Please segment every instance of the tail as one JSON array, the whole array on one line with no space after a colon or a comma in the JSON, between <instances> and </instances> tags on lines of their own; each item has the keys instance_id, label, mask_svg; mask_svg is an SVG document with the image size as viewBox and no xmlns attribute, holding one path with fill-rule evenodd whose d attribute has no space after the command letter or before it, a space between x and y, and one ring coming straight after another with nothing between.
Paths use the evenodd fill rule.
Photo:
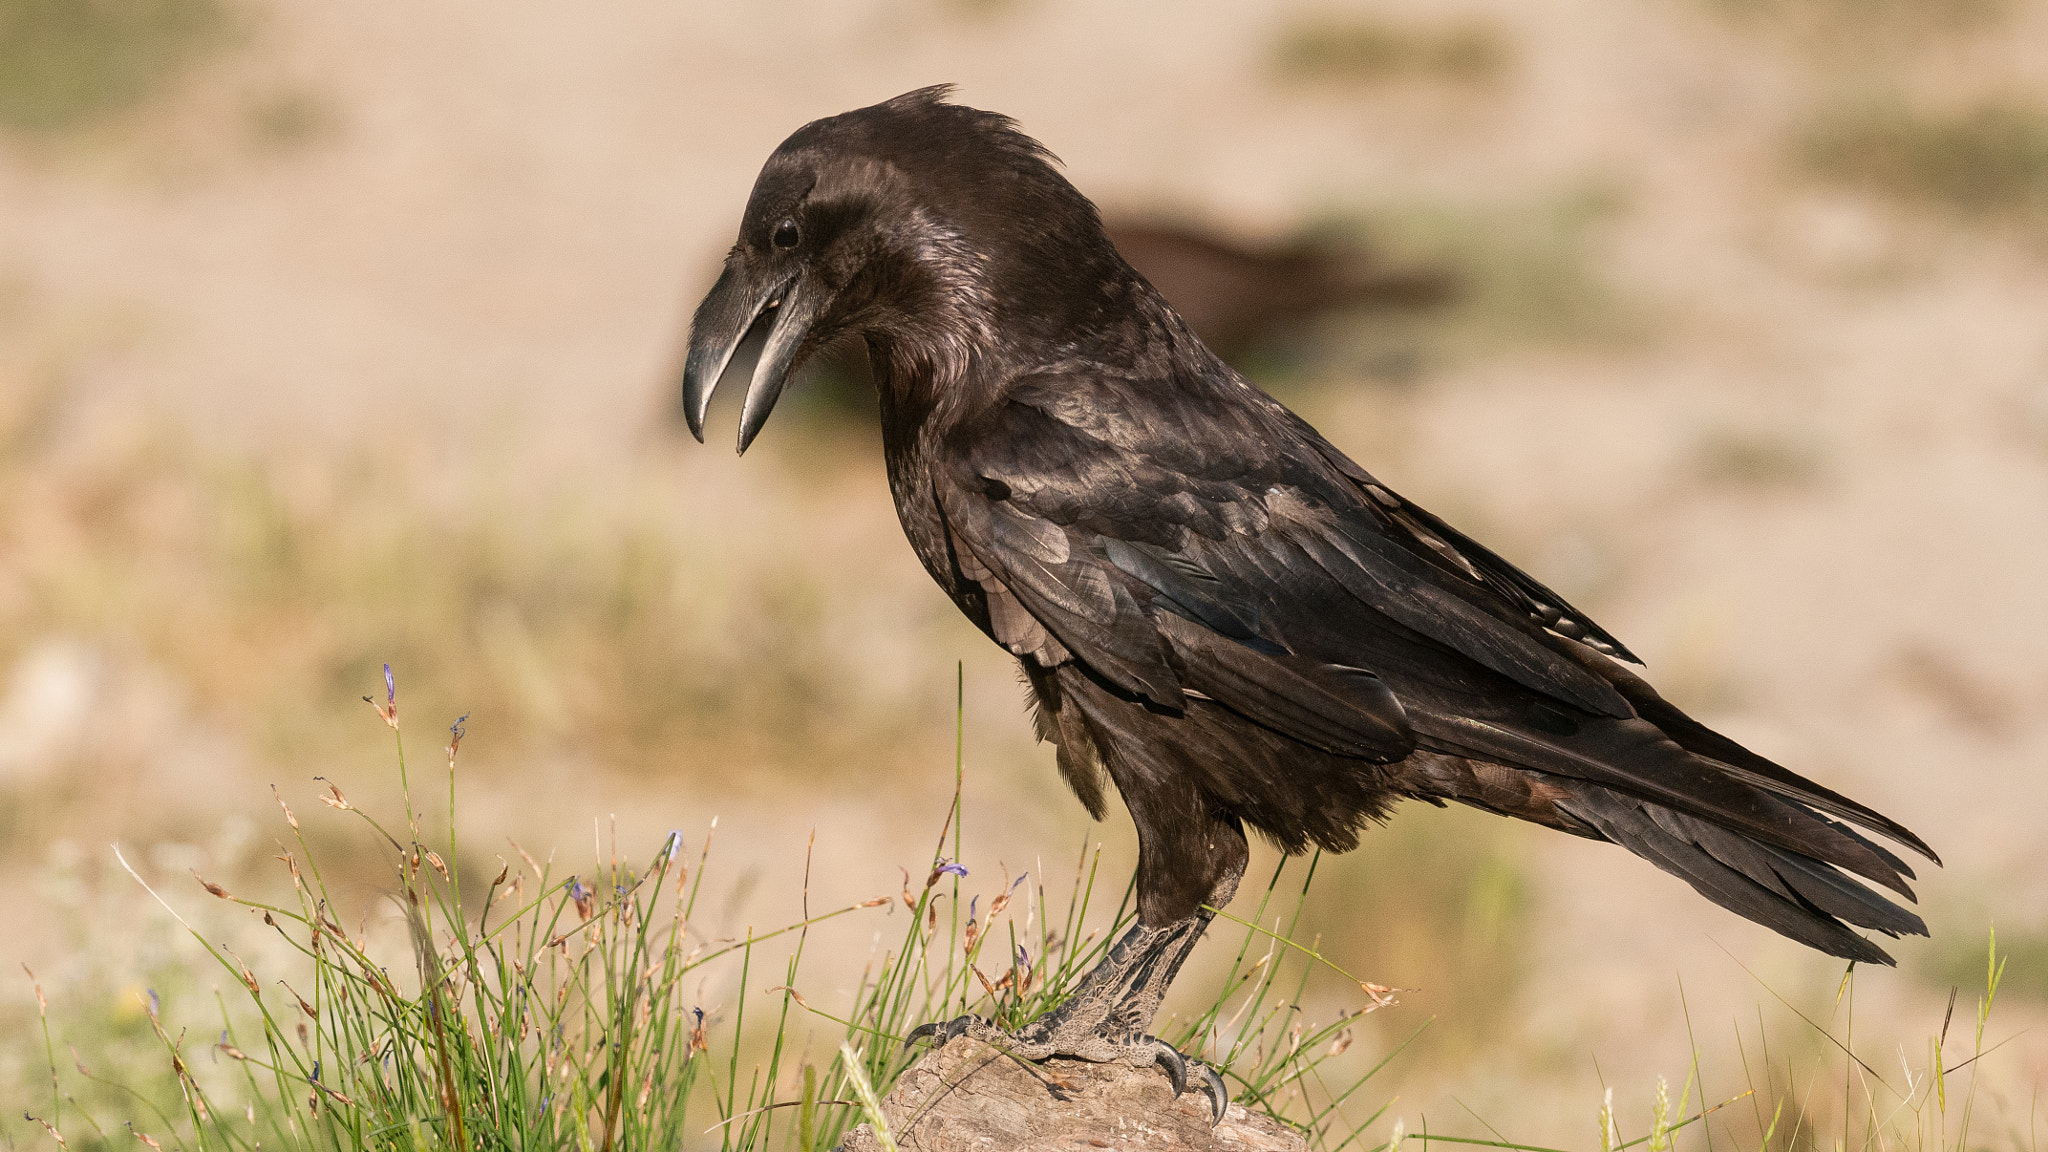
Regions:
<instances>
[{"instance_id":1,"label":"tail","mask_svg":"<svg viewBox=\"0 0 2048 1152\"><path fill-rule=\"evenodd\" d=\"M1851 928L1868 929L1891 937L1928 934L1923 920L1852 877L1860 877L1914 902L1908 864L1852 824L1941 862L1920 838L1890 819L1775 764L1689 718L1621 666L1586 649L1581 659L1615 686L1638 714L1630 719L1583 718L1561 723L1557 711L1541 708L1532 722L1415 716L1422 753L1409 760L1411 794L1427 799L1449 799L1619 845L1681 879L1724 908L1827 954L1861 962L1892 965L1892 957Z\"/></svg>"}]
</instances>

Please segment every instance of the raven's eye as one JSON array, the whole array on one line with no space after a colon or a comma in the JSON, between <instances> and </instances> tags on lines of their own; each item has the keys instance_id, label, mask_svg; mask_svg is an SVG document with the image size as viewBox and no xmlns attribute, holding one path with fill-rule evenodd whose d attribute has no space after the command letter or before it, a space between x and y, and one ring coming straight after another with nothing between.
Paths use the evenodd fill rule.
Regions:
<instances>
[{"instance_id":1,"label":"raven's eye","mask_svg":"<svg viewBox=\"0 0 2048 1152\"><path fill-rule=\"evenodd\" d=\"M772 236L772 241L776 247L787 249L797 246L801 238L800 230L796 222L792 219L785 219L776 226Z\"/></svg>"}]
</instances>

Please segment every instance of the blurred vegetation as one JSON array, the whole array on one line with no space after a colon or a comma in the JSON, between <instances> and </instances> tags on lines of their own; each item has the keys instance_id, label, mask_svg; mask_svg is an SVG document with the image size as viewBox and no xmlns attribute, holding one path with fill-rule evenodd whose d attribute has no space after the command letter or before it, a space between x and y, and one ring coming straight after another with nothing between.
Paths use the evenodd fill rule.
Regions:
<instances>
[{"instance_id":1,"label":"blurred vegetation","mask_svg":"<svg viewBox=\"0 0 2048 1152\"><path fill-rule=\"evenodd\" d=\"M1626 197L1610 186L1594 183L1523 201L1497 202L1420 201L1385 205L1356 217L1328 220L1318 227L1364 236L1394 265L1436 268L1452 288L1444 302L1427 308L1382 311L1368 318L1336 315L1321 329L1319 344L1286 358L1270 345L1261 348L1267 358L1247 365L1247 373L1265 384L1287 374L1313 369L1318 354L1340 369L1383 384L1411 384L1450 361L1528 347L1623 346L1644 338L1654 327L1654 311L1640 299L1632 299L1602 273L1599 247L1605 226L1626 208Z\"/></svg>"},{"instance_id":2,"label":"blurred vegetation","mask_svg":"<svg viewBox=\"0 0 2048 1152\"><path fill-rule=\"evenodd\" d=\"M1693 449L1694 471L1701 480L1716 487L1787 491L1811 487L1824 476L1824 459L1818 445L1782 429L1723 427L1708 428L1697 437Z\"/></svg>"},{"instance_id":3,"label":"blurred vegetation","mask_svg":"<svg viewBox=\"0 0 2048 1152\"><path fill-rule=\"evenodd\" d=\"M204 50L218 41L227 24L227 12L219 0L0 0L0 125L24 133L47 134L77 128L135 108L167 88Z\"/></svg>"},{"instance_id":4,"label":"blurred vegetation","mask_svg":"<svg viewBox=\"0 0 2048 1152\"><path fill-rule=\"evenodd\" d=\"M1966 217L2015 216L2048 221L2048 110L2036 102L2016 98L1992 101L1950 112L1920 110L1897 98L1826 110L1806 125L1795 143L1798 158L1809 172L1823 179L1941 208Z\"/></svg>"},{"instance_id":5,"label":"blurred vegetation","mask_svg":"<svg viewBox=\"0 0 2048 1152\"><path fill-rule=\"evenodd\" d=\"M1272 68L1280 76L1290 80L1320 82L1369 83L1418 79L1464 84L1488 83L1502 76L1512 60L1511 44L1498 29L1483 23L1412 25L1368 17L1300 21L1279 31L1271 51Z\"/></svg>"},{"instance_id":6,"label":"blurred vegetation","mask_svg":"<svg viewBox=\"0 0 2048 1152\"><path fill-rule=\"evenodd\" d=\"M704 881L723 868L709 831L692 849L672 830L637 869L616 840L582 865L503 857L466 867L446 829L457 827L453 747L444 809L436 755L414 755L402 812L374 816L334 788L323 807L285 802L267 875L223 884L208 854L142 861L132 878L110 868L94 884L72 874L68 904L81 912L121 907L145 926L109 953L108 924L78 924L78 960L49 982L30 971L35 1010L0 1011L0 1079L23 1114L0 1119L5 1146L49 1135L70 1148L149 1147L448 1148L830 1148L863 1114L845 1105L862 1087L879 1096L923 1052L902 1042L914 1026L973 1012L1011 1030L1062 1002L1136 917L1128 889L1101 872L1099 849L1048 876L985 868L962 833L962 797L955 792L932 858L908 856L901 889L814 912L808 888L777 900L786 927L738 931L712 910ZM1395 1002L1287 934L1228 916L1214 927L1215 979L1181 981L1189 1011L1160 1025L1162 1038L1220 1070L1238 1101L1295 1125L1318 1150L1351 1146L1384 1114L1353 1098L1402 1045L1353 1044L1359 1017ZM1295 863L1243 901L1253 921L1299 927L1306 869ZM381 885L338 884L314 828L336 829L383 859ZM1326 1020L1302 1016L1305 993L1342 1005ZM869 939L866 949L825 946L832 934ZM397 694L378 712L398 730ZM56 1062L57 1037L74 1056L69 1067Z\"/></svg>"},{"instance_id":7,"label":"blurred vegetation","mask_svg":"<svg viewBox=\"0 0 2048 1152\"><path fill-rule=\"evenodd\" d=\"M1364 833L1359 850L1342 857L1321 857L1316 864L1316 882L1308 895L1308 922L1325 926L1321 947L1367 978L1412 989L1403 999L1432 1018L1430 1040L1412 1057L1441 1071L1454 1067L1490 1041L1496 1024L1525 990L1529 959L1521 944L1529 927L1531 884L1522 862L1523 829L1494 815L1457 805L1438 810L1418 802L1402 805L1391 821ZM1391 1016L1381 1022L1383 1040L1413 1023L1413 1018Z\"/></svg>"},{"instance_id":8,"label":"blurred vegetation","mask_svg":"<svg viewBox=\"0 0 2048 1152\"><path fill-rule=\"evenodd\" d=\"M248 129L254 143L262 150L276 152L293 151L321 141L336 133L342 124L338 109L329 101L316 93L300 89L283 89L252 98L247 109Z\"/></svg>"},{"instance_id":9,"label":"blurred vegetation","mask_svg":"<svg viewBox=\"0 0 2048 1152\"><path fill-rule=\"evenodd\" d=\"M358 698L387 660L412 670L482 717L515 758L557 758L680 780L733 779L734 766L773 763L792 777L891 762L907 746L942 743L943 725L903 700L942 701L949 668L927 660L931 692L889 678L887 652L845 634L871 611L843 582L774 553L707 559L689 546L672 512L676 480L658 458L604 485L522 494L486 468L447 491L429 467L394 451L279 463L205 455L172 436L144 433L89 447L35 426L33 411L0 433L0 584L0 666L22 669L27 654L56 642L86 650L90 661L170 683L183 711L230 732L265 762L326 762L359 746ZM79 716L81 766L132 774L136 735L91 718L115 705L95 698ZM893 639L917 651L926 638L912 626Z\"/></svg>"},{"instance_id":10,"label":"blurred vegetation","mask_svg":"<svg viewBox=\"0 0 2048 1152\"><path fill-rule=\"evenodd\" d=\"M2012 995L2039 1002L2048 1002L2048 926L2000 921L1996 927L1999 954L2007 960L2004 990ZM1983 951L1972 938L1962 933L1938 933L1934 938L1936 947L1928 952L1924 973L1929 980L1937 984L1968 989L1983 980Z\"/></svg>"},{"instance_id":11,"label":"blurred vegetation","mask_svg":"<svg viewBox=\"0 0 2048 1152\"><path fill-rule=\"evenodd\" d=\"M1708 0L1712 7L1738 24L1775 31L1818 53L1864 58L1874 46L1897 45L1916 36L1966 33L1994 26L2010 12L2013 0Z\"/></svg>"}]
</instances>

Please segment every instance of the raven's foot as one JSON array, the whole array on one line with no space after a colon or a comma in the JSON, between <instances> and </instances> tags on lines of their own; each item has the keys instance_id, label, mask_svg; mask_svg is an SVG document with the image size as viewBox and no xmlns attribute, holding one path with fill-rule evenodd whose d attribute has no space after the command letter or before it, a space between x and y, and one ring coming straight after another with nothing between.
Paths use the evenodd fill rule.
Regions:
<instances>
[{"instance_id":1,"label":"raven's foot","mask_svg":"<svg viewBox=\"0 0 2048 1152\"><path fill-rule=\"evenodd\" d=\"M1168 1043L1150 1035L1115 1037L1091 1030L1044 1027L1036 1020L1015 1034L1007 1033L978 1016L964 1015L943 1023L928 1023L912 1030L905 1042L906 1049L927 1038L938 1048L963 1035L1025 1061L1039 1061L1058 1055L1099 1063L1122 1063L1138 1067L1158 1065L1167 1075L1177 1098L1195 1086L1210 1100L1212 1126L1222 1120L1230 1101L1228 1090L1218 1073L1204 1061L1189 1058Z\"/></svg>"}]
</instances>

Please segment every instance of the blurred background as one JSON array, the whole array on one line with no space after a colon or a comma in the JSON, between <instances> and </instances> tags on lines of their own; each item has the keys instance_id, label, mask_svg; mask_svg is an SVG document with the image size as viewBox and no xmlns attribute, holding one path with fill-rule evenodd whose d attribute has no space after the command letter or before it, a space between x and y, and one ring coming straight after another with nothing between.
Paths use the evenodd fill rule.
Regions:
<instances>
[{"instance_id":1,"label":"blurred background","mask_svg":"<svg viewBox=\"0 0 2048 1152\"><path fill-rule=\"evenodd\" d=\"M1387 482L1534 572L1629 642L1667 696L1743 742L1912 825L1946 856L1921 887L1933 938L1890 945L1901 967L1857 979L1857 1049L1888 1070L1938 1032L1950 988L1980 989L1987 927L2013 959L1989 1040L2028 1030L1999 1053L1987 1143L2022 1130L2048 1055L2048 453L2048 4L2037 0L1578 0L1100 6L1072 0L886 0L838 4L0 0L0 960L27 964L72 1018L134 1029L136 988L212 983L173 923L116 870L110 843L187 905L190 868L237 889L275 887L273 784L320 839L319 776L365 806L394 801L388 731L360 701L393 665L418 774L457 715L470 715L458 778L467 865L487 877L509 846L588 852L594 822L636 857L719 818L719 925L793 920L813 829L818 903L891 892L921 868L951 793L959 669L969 866L1058 877L1096 840L1119 879L1135 855L1124 815L1091 825L1030 737L1012 667L932 588L896 528L859 363L818 364L741 463L727 412L700 448L675 419L679 351L763 158L798 124L936 82L1020 120L1104 209L1125 249L1236 363ZM1716 1099L1745 1086L1737 1029L1825 1049L1777 997L1833 1021L1841 967L1738 920L1620 851L1479 815L1409 806L1353 856L1321 862L1303 932L1360 977L1411 990L1358 1026L1375 1058L1430 1023L1370 1090L1410 1127L1587 1147L1604 1084L1641 1104L1657 1072L1682 1082L1694 1047ZM0 974L0 1086L47 1085L29 980ZM331 852L374 906L376 854L334 832ZM870 943L864 931L837 944L849 985ZM1338 987L1318 1010L1363 1007Z\"/></svg>"}]
</instances>

